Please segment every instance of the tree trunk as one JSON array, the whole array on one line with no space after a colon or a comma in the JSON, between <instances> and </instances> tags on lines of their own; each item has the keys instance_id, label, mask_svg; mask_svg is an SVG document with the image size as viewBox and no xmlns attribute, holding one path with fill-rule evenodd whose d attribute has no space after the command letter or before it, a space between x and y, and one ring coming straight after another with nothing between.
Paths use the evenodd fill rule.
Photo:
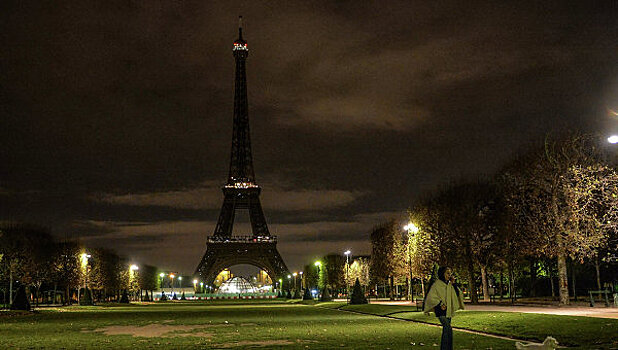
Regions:
<instances>
[{"instance_id":1,"label":"tree trunk","mask_svg":"<svg viewBox=\"0 0 618 350\"><path fill-rule=\"evenodd\" d=\"M569 305L569 298L568 283L567 274L566 257L564 253L560 253L557 258L558 262L559 291L560 303L562 305Z\"/></svg>"},{"instance_id":2,"label":"tree trunk","mask_svg":"<svg viewBox=\"0 0 618 350\"><path fill-rule=\"evenodd\" d=\"M576 286L576 268L575 270L576 262L572 260L571 267L572 276L571 281L572 289L572 293L574 297L574 301L577 301Z\"/></svg>"},{"instance_id":3,"label":"tree trunk","mask_svg":"<svg viewBox=\"0 0 618 350\"><path fill-rule=\"evenodd\" d=\"M425 297L425 290L424 281L422 277L420 279L421 283L421 287L423 298Z\"/></svg>"},{"instance_id":4,"label":"tree trunk","mask_svg":"<svg viewBox=\"0 0 618 350\"><path fill-rule=\"evenodd\" d=\"M54 282L53 296L52 300L52 304L56 304L56 294L57 286L57 282Z\"/></svg>"},{"instance_id":5,"label":"tree trunk","mask_svg":"<svg viewBox=\"0 0 618 350\"><path fill-rule=\"evenodd\" d=\"M515 300L514 295L515 292L514 289L513 274L514 276L512 263L509 263L508 270L508 280L509 298L511 299L511 303L514 303Z\"/></svg>"},{"instance_id":6,"label":"tree trunk","mask_svg":"<svg viewBox=\"0 0 618 350\"><path fill-rule=\"evenodd\" d=\"M549 277L551 289L551 293L552 299L554 299L556 295L555 290L553 274L552 268L549 261L547 261L547 270Z\"/></svg>"},{"instance_id":7,"label":"tree trunk","mask_svg":"<svg viewBox=\"0 0 618 350\"><path fill-rule=\"evenodd\" d=\"M482 284L483 294L483 298L485 302L491 301L490 300L489 291L488 287L487 270L485 265L480 265L481 270Z\"/></svg>"},{"instance_id":8,"label":"tree trunk","mask_svg":"<svg viewBox=\"0 0 618 350\"><path fill-rule=\"evenodd\" d=\"M600 269L600 265L598 255L597 253L594 259L595 259L596 280L597 284L597 290L599 290L600 291L602 289L601 286Z\"/></svg>"},{"instance_id":9,"label":"tree trunk","mask_svg":"<svg viewBox=\"0 0 618 350\"><path fill-rule=\"evenodd\" d=\"M474 265L471 259L468 259L468 271L469 283L470 293L471 303L476 304L478 303L478 297L476 283L474 269Z\"/></svg>"},{"instance_id":10,"label":"tree trunk","mask_svg":"<svg viewBox=\"0 0 618 350\"><path fill-rule=\"evenodd\" d=\"M535 288L537 277L536 261L533 259L531 259L530 264L530 287L529 285L530 290L529 294L532 298L536 296Z\"/></svg>"},{"instance_id":11,"label":"tree trunk","mask_svg":"<svg viewBox=\"0 0 618 350\"><path fill-rule=\"evenodd\" d=\"M500 273L500 279L499 283L500 293L500 299L502 302L503 296L503 290L504 292L503 285L503 268L501 268Z\"/></svg>"},{"instance_id":12,"label":"tree trunk","mask_svg":"<svg viewBox=\"0 0 618 350\"><path fill-rule=\"evenodd\" d=\"M9 265L9 309L13 302L13 281L12 266L10 262Z\"/></svg>"},{"instance_id":13,"label":"tree trunk","mask_svg":"<svg viewBox=\"0 0 618 350\"><path fill-rule=\"evenodd\" d=\"M389 279L390 289L389 287L390 300L394 300L394 276L390 276Z\"/></svg>"}]
</instances>

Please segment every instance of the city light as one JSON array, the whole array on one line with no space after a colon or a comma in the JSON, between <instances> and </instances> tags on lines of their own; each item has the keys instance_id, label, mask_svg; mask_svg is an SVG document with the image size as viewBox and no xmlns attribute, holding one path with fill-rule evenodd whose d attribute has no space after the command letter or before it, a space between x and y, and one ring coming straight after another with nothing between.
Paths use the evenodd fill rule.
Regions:
<instances>
[{"instance_id":1,"label":"city light","mask_svg":"<svg viewBox=\"0 0 618 350\"><path fill-rule=\"evenodd\" d=\"M164 274L163 272L158 275L162 278L165 276L165 272Z\"/></svg>"},{"instance_id":2,"label":"city light","mask_svg":"<svg viewBox=\"0 0 618 350\"><path fill-rule=\"evenodd\" d=\"M321 262L319 261L317 261L313 264L318 267L321 266Z\"/></svg>"},{"instance_id":3,"label":"city light","mask_svg":"<svg viewBox=\"0 0 618 350\"><path fill-rule=\"evenodd\" d=\"M195 279L193 280L193 284L197 284L198 281Z\"/></svg>"},{"instance_id":4,"label":"city light","mask_svg":"<svg viewBox=\"0 0 618 350\"><path fill-rule=\"evenodd\" d=\"M344 252L344 255L348 256L349 254L350 256L351 252L352 251L348 250Z\"/></svg>"},{"instance_id":5,"label":"city light","mask_svg":"<svg viewBox=\"0 0 618 350\"><path fill-rule=\"evenodd\" d=\"M618 135L613 135L611 136L607 139L609 143L614 144L618 143Z\"/></svg>"},{"instance_id":6,"label":"city light","mask_svg":"<svg viewBox=\"0 0 618 350\"><path fill-rule=\"evenodd\" d=\"M130 266L130 270L132 271L139 270L139 267L137 265L133 264Z\"/></svg>"}]
</instances>

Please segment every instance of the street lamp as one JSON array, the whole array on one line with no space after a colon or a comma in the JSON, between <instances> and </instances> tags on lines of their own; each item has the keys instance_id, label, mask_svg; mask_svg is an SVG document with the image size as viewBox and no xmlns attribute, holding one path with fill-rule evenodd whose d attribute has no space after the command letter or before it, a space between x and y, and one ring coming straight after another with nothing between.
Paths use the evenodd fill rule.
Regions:
<instances>
[{"instance_id":1,"label":"street lamp","mask_svg":"<svg viewBox=\"0 0 618 350\"><path fill-rule=\"evenodd\" d=\"M349 303L349 255L352 253L350 252L352 251L348 250L344 252L344 254L346 257L346 273L345 277L346 289L346 302Z\"/></svg>"},{"instance_id":2,"label":"street lamp","mask_svg":"<svg viewBox=\"0 0 618 350\"><path fill-rule=\"evenodd\" d=\"M295 272L292 274L294 278L294 290L298 289L297 288L297 285L296 278L298 274Z\"/></svg>"},{"instance_id":3,"label":"street lamp","mask_svg":"<svg viewBox=\"0 0 618 350\"><path fill-rule=\"evenodd\" d=\"M614 144L618 143L618 135L613 135L609 137L608 137L607 141L612 144Z\"/></svg>"},{"instance_id":4,"label":"street lamp","mask_svg":"<svg viewBox=\"0 0 618 350\"><path fill-rule=\"evenodd\" d=\"M174 280L175 276L172 272L169 276L171 280L171 293L173 293L174 284Z\"/></svg>"},{"instance_id":5,"label":"street lamp","mask_svg":"<svg viewBox=\"0 0 618 350\"><path fill-rule=\"evenodd\" d=\"M303 275L303 271L300 271L299 274L300 274L301 284L301 289L304 289L305 288L304 284Z\"/></svg>"}]
</instances>

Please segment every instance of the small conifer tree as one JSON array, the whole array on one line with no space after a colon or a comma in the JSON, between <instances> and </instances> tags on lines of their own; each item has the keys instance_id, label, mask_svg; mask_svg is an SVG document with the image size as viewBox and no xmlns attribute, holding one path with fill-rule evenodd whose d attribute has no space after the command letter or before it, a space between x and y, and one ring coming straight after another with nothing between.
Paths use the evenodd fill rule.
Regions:
<instances>
[{"instance_id":1,"label":"small conifer tree","mask_svg":"<svg viewBox=\"0 0 618 350\"><path fill-rule=\"evenodd\" d=\"M309 288L304 289L303 300L313 300L313 298L311 294L311 292Z\"/></svg>"},{"instance_id":2,"label":"small conifer tree","mask_svg":"<svg viewBox=\"0 0 618 350\"><path fill-rule=\"evenodd\" d=\"M354 286L350 301L350 304L367 304L368 302L363 292L358 278L357 278Z\"/></svg>"},{"instance_id":3,"label":"small conifer tree","mask_svg":"<svg viewBox=\"0 0 618 350\"><path fill-rule=\"evenodd\" d=\"M327 287L324 287L323 292L322 290L322 295L319 301L326 302L332 301L332 298Z\"/></svg>"},{"instance_id":4,"label":"small conifer tree","mask_svg":"<svg viewBox=\"0 0 618 350\"><path fill-rule=\"evenodd\" d=\"M159 300L160 301L167 301L168 299L168 298L163 291L161 297Z\"/></svg>"},{"instance_id":5,"label":"small conifer tree","mask_svg":"<svg viewBox=\"0 0 618 350\"><path fill-rule=\"evenodd\" d=\"M290 290L288 289L286 294L286 298L288 299L291 299L292 297Z\"/></svg>"},{"instance_id":6,"label":"small conifer tree","mask_svg":"<svg viewBox=\"0 0 618 350\"><path fill-rule=\"evenodd\" d=\"M183 290L180 300L187 300L185 296L185 292Z\"/></svg>"},{"instance_id":7,"label":"small conifer tree","mask_svg":"<svg viewBox=\"0 0 618 350\"><path fill-rule=\"evenodd\" d=\"M86 288L84 289L84 293L82 297L79 302L80 305L94 305L90 289Z\"/></svg>"},{"instance_id":8,"label":"small conifer tree","mask_svg":"<svg viewBox=\"0 0 618 350\"><path fill-rule=\"evenodd\" d=\"M129 303L129 300L127 290L123 290L121 297L119 301L119 303Z\"/></svg>"},{"instance_id":9,"label":"small conifer tree","mask_svg":"<svg viewBox=\"0 0 618 350\"><path fill-rule=\"evenodd\" d=\"M18 289L13 302L11 305L10 309L13 310L22 310L29 311L31 307L30 303L27 297L25 289L25 286L21 285Z\"/></svg>"}]
</instances>

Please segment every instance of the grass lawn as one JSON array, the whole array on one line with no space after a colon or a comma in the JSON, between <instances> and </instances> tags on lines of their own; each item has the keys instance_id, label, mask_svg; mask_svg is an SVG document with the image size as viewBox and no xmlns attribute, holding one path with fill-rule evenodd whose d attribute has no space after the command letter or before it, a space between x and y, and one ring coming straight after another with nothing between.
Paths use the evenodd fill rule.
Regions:
<instances>
[{"instance_id":1,"label":"grass lawn","mask_svg":"<svg viewBox=\"0 0 618 350\"><path fill-rule=\"evenodd\" d=\"M441 330L435 327L417 323L398 321L301 304L274 302L255 303L229 302L171 302L120 306L69 307L45 310L35 313L17 314L6 312L0 313L0 349L15 348L75 349L79 348L118 349L162 348L167 349L205 348L236 349L256 348L309 349L385 349L436 348L433 344L438 344ZM455 335L456 349L513 349L515 345L511 341L460 333Z\"/></svg>"},{"instance_id":2,"label":"grass lawn","mask_svg":"<svg viewBox=\"0 0 618 350\"><path fill-rule=\"evenodd\" d=\"M523 339L543 341L548 334L557 339L561 345L591 349L618 349L618 320L610 319L586 317L507 312L459 311L453 319L452 325L456 327ZM411 306L391 305L351 305L347 306L342 303L328 305L332 308L337 307L343 310L348 310L424 322L435 324L440 324L435 315L427 316L420 312L415 312L416 308Z\"/></svg>"}]
</instances>

